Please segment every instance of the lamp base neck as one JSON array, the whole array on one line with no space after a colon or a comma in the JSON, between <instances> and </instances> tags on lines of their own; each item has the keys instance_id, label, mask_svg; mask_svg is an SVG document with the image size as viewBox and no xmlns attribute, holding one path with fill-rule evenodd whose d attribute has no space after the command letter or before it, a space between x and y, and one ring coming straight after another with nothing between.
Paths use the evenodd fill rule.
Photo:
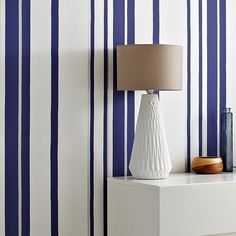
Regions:
<instances>
[{"instance_id":1,"label":"lamp base neck","mask_svg":"<svg viewBox=\"0 0 236 236\"><path fill-rule=\"evenodd\" d=\"M154 90L146 90L147 94L154 94Z\"/></svg>"}]
</instances>

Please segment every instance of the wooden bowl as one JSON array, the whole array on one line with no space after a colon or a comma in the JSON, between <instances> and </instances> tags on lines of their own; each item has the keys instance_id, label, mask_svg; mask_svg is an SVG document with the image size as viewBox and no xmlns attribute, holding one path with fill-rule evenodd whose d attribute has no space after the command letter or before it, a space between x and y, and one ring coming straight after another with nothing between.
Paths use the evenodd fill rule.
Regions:
<instances>
[{"instance_id":1,"label":"wooden bowl","mask_svg":"<svg viewBox=\"0 0 236 236\"><path fill-rule=\"evenodd\" d=\"M207 156L205 157L196 157L193 159L192 166L192 170L196 172L198 174L217 174L222 172L223 168L223 163L221 158L216 156Z\"/></svg>"}]
</instances>

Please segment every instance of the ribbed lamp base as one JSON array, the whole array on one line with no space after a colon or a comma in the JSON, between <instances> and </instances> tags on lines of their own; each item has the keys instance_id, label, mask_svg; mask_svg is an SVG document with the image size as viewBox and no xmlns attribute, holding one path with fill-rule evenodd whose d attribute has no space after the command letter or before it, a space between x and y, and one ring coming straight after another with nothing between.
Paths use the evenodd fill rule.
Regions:
<instances>
[{"instance_id":1,"label":"ribbed lamp base","mask_svg":"<svg viewBox=\"0 0 236 236\"><path fill-rule=\"evenodd\" d=\"M166 178L169 174L171 170L172 166L167 144L166 137L163 120L160 107L158 95L154 94L144 94L142 96L136 129L135 137L133 147L131 159L130 163L129 168L134 178L143 179L159 179Z\"/></svg>"}]
</instances>

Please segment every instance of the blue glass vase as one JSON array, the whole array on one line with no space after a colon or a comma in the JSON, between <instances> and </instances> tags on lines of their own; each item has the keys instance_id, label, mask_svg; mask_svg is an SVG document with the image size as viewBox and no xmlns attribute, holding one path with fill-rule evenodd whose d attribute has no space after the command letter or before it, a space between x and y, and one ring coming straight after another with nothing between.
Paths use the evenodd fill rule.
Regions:
<instances>
[{"instance_id":1,"label":"blue glass vase","mask_svg":"<svg viewBox=\"0 0 236 236\"><path fill-rule=\"evenodd\" d=\"M228 172L232 172L233 170L233 115L231 111L230 112L231 108L224 108L221 113L220 132L220 155L223 161L223 171Z\"/></svg>"}]
</instances>

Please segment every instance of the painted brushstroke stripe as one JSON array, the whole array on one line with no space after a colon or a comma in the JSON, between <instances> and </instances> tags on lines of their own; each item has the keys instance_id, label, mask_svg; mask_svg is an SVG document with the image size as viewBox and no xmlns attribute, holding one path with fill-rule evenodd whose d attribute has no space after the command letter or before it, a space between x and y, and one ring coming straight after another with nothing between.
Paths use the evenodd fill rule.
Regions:
<instances>
[{"instance_id":1,"label":"painted brushstroke stripe","mask_svg":"<svg viewBox=\"0 0 236 236\"><path fill-rule=\"evenodd\" d=\"M135 10L134 12L135 8L135 0L129 0L128 3L127 9L128 13L128 23L127 21L128 26L127 41L128 44L134 44L135 42Z\"/></svg>"},{"instance_id":2,"label":"painted brushstroke stripe","mask_svg":"<svg viewBox=\"0 0 236 236\"><path fill-rule=\"evenodd\" d=\"M217 56L218 54L217 61L217 156L219 156L220 150L220 102L221 98L220 87L220 0L217 0Z\"/></svg>"},{"instance_id":3,"label":"painted brushstroke stripe","mask_svg":"<svg viewBox=\"0 0 236 236\"><path fill-rule=\"evenodd\" d=\"M191 26L191 21L190 0L187 0L187 172L190 172L191 160Z\"/></svg>"},{"instance_id":4,"label":"painted brushstroke stripe","mask_svg":"<svg viewBox=\"0 0 236 236\"><path fill-rule=\"evenodd\" d=\"M5 139L4 135L5 131L5 78L5 25L5 1L0 1L0 55L0 102L1 100L0 107L0 235L5 235L5 183Z\"/></svg>"},{"instance_id":5,"label":"painted brushstroke stripe","mask_svg":"<svg viewBox=\"0 0 236 236\"><path fill-rule=\"evenodd\" d=\"M127 130L128 114L127 109L128 111L128 98L127 93L129 92L125 91L124 92L124 176L127 176L128 167L127 156ZM126 42L123 44L127 44Z\"/></svg>"},{"instance_id":6,"label":"painted brushstroke stripe","mask_svg":"<svg viewBox=\"0 0 236 236\"><path fill-rule=\"evenodd\" d=\"M159 0L153 0L153 42L154 44L158 44L159 42Z\"/></svg>"},{"instance_id":7,"label":"painted brushstroke stripe","mask_svg":"<svg viewBox=\"0 0 236 236\"><path fill-rule=\"evenodd\" d=\"M207 75L208 79L207 84L207 125L208 123L207 130L207 155L217 155L217 1L213 0L208 0L207 3L207 67L208 65Z\"/></svg>"},{"instance_id":8,"label":"painted brushstroke stripe","mask_svg":"<svg viewBox=\"0 0 236 236\"><path fill-rule=\"evenodd\" d=\"M124 43L124 4L124 0L117 1L113 0L113 45L114 49L113 58L113 76L114 80L113 87L113 176L124 176L124 91L117 91L117 81L116 52L116 46Z\"/></svg>"},{"instance_id":9,"label":"painted brushstroke stripe","mask_svg":"<svg viewBox=\"0 0 236 236\"><path fill-rule=\"evenodd\" d=\"M30 236L30 153L30 93L30 0L23 0L22 3L22 97L21 104L22 110L21 127L21 176L22 194L21 199L22 197L22 210L21 214L22 220L21 218L22 224L22 236Z\"/></svg>"},{"instance_id":10,"label":"painted brushstroke stripe","mask_svg":"<svg viewBox=\"0 0 236 236\"><path fill-rule=\"evenodd\" d=\"M59 25L58 24L59 4L58 0L52 0L51 11L51 154L51 211L51 236L58 236L58 40L58 29Z\"/></svg>"},{"instance_id":11,"label":"painted brushstroke stripe","mask_svg":"<svg viewBox=\"0 0 236 236\"><path fill-rule=\"evenodd\" d=\"M18 235L18 67L19 45L18 41L19 37L19 4L18 0L13 0L11 1L5 1L6 17L5 52L5 235L8 236Z\"/></svg>"},{"instance_id":12,"label":"painted brushstroke stripe","mask_svg":"<svg viewBox=\"0 0 236 236\"><path fill-rule=\"evenodd\" d=\"M124 91L124 176L127 176L128 167L127 156L127 144L128 146L127 140L128 132L127 134L128 118L128 91ZM125 18L124 19L124 42L123 44L127 45L128 43L127 44L128 36L127 38L128 32L128 1L126 0L124 0L124 5L125 5L124 9L125 15L124 13Z\"/></svg>"},{"instance_id":13,"label":"painted brushstroke stripe","mask_svg":"<svg viewBox=\"0 0 236 236\"><path fill-rule=\"evenodd\" d=\"M226 108L226 0L220 0L220 113L225 106Z\"/></svg>"},{"instance_id":14,"label":"painted brushstroke stripe","mask_svg":"<svg viewBox=\"0 0 236 236\"><path fill-rule=\"evenodd\" d=\"M103 141L103 197L104 213L103 220L104 236L107 236L107 177L108 173L107 166L107 148L108 142L107 144L108 130L108 107L107 109L108 101L108 1L104 0L104 99L103 103L104 107L103 131L104 136Z\"/></svg>"},{"instance_id":15,"label":"painted brushstroke stripe","mask_svg":"<svg viewBox=\"0 0 236 236\"><path fill-rule=\"evenodd\" d=\"M153 44L158 44L159 42L159 0L153 0ZM154 94L158 94L159 96L159 100L160 98L160 94L158 90L156 90L155 89Z\"/></svg>"},{"instance_id":16,"label":"painted brushstroke stripe","mask_svg":"<svg viewBox=\"0 0 236 236\"><path fill-rule=\"evenodd\" d=\"M132 150L134 137L134 121L135 117L134 116L135 112L134 99L135 95L133 91L128 91L127 94L127 131L127 176L130 176L131 174L130 170L129 169L129 165L131 157Z\"/></svg>"},{"instance_id":17,"label":"painted brushstroke stripe","mask_svg":"<svg viewBox=\"0 0 236 236\"><path fill-rule=\"evenodd\" d=\"M21 182L22 184L22 172L21 168L22 164L21 155L21 146L22 141L21 137L22 131L22 84L22 3L23 5L22 0L19 0L19 5L18 9L19 13L19 32L18 39L19 37L18 45L19 43L19 48L18 57L19 55L18 62L18 115L18 165L18 229L19 235L17 236L22 236L22 187Z\"/></svg>"},{"instance_id":18,"label":"painted brushstroke stripe","mask_svg":"<svg viewBox=\"0 0 236 236\"><path fill-rule=\"evenodd\" d=\"M95 5L94 0L91 0L91 23L90 27L91 33L90 31L91 36L90 49L90 236L94 236L94 37L95 23Z\"/></svg>"},{"instance_id":19,"label":"painted brushstroke stripe","mask_svg":"<svg viewBox=\"0 0 236 236\"><path fill-rule=\"evenodd\" d=\"M135 110L134 100L135 95L133 91L128 91L127 94L127 143L127 176L131 175L131 173L129 169L129 165L131 157L133 143L134 137L134 128ZM134 44L135 42L135 10L134 12L135 6L135 2L134 0L130 0L128 2L127 11L128 21L127 23L128 27L127 31L127 43L130 44Z\"/></svg>"},{"instance_id":20,"label":"painted brushstroke stripe","mask_svg":"<svg viewBox=\"0 0 236 236\"><path fill-rule=\"evenodd\" d=\"M202 156L202 127L203 129L202 122L203 117L202 114L202 0L199 0L199 156Z\"/></svg>"}]
</instances>

